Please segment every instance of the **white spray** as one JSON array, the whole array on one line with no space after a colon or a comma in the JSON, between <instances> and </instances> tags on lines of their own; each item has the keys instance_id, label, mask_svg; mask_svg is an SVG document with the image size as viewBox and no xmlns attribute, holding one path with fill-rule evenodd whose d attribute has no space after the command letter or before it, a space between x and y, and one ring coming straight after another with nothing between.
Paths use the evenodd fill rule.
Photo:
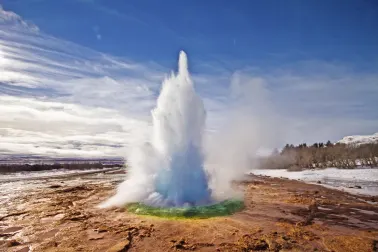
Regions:
<instances>
[{"instance_id":1,"label":"white spray","mask_svg":"<svg viewBox=\"0 0 378 252\"><path fill-rule=\"evenodd\" d=\"M202 100L195 92L188 70L187 55L181 50L179 60L179 70L177 75L173 74L163 82L162 89L155 108L152 112L153 126L153 132L151 141L140 148L128 159L130 166L127 179L118 187L117 194L104 203L101 207L114 206L121 206L126 203L137 202L143 202L149 205L160 206L174 206L203 205L211 202L211 191L208 185L209 179L204 168L204 159L202 146L206 114Z\"/></svg>"}]
</instances>

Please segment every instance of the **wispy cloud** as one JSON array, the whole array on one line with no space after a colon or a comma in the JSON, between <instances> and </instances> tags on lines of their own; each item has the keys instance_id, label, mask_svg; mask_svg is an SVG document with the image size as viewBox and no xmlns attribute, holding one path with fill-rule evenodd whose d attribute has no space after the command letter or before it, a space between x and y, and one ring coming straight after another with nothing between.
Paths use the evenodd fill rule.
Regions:
<instances>
[{"instance_id":1,"label":"wispy cloud","mask_svg":"<svg viewBox=\"0 0 378 252\"><path fill-rule=\"evenodd\" d=\"M96 25L92 27L92 29L94 32L97 40L101 40L102 38L102 36L100 32L100 27Z\"/></svg>"},{"instance_id":2,"label":"wispy cloud","mask_svg":"<svg viewBox=\"0 0 378 252\"><path fill-rule=\"evenodd\" d=\"M17 14L1 9L0 16L0 115L0 128L2 135L1 153L20 153L56 156L95 156L124 155L128 145L147 135L145 131L148 126L149 111L154 105L159 86L165 74L162 67L149 67L149 64L139 64L107 55L46 35L34 26L26 23Z\"/></svg>"},{"instance_id":3,"label":"wispy cloud","mask_svg":"<svg viewBox=\"0 0 378 252\"><path fill-rule=\"evenodd\" d=\"M110 8L102 4L97 1L93 0L78 0L78 2L83 2L81 3L87 4L98 11L107 15L119 18L119 19L126 20L130 21L135 22L142 25L147 25L145 22L140 19L135 17L135 16L128 14L121 13L121 12L116 9L112 8Z\"/></svg>"},{"instance_id":4,"label":"wispy cloud","mask_svg":"<svg viewBox=\"0 0 378 252\"><path fill-rule=\"evenodd\" d=\"M33 24L27 22L23 20L20 16L13 12L7 11L6 12L0 4L0 25L5 26L3 25L9 26L7 27L11 29L13 28L17 29L21 27L25 28L26 29L30 32L38 32L39 30L39 28Z\"/></svg>"},{"instance_id":5,"label":"wispy cloud","mask_svg":"<svg viewBox=\"0 0 378 252\"><path fill-rule=\"evenodd\" d=\"M15 13L3 10L0 5L0 135L2 139L0 146L0 153L10 154L19 153L56 156L97 156L126 155L128 148L148 137L150 124L150 110L153 108L163 77L171 71L156 63L141 63L101 53L45 34L32 24L26 22ZM353 133L366 134L378 131L378 115L376 111L378 92L378 73L362 73L345 64L314 61L305 61L272 69L264 69L249 66L237 71L232 71L217 63L203 62L196 64L204 70L193 76L196 87L204 101L208 114L207 128L209 132L221 131L230 125L232 118L237 118L239 124L237 139L248 139L256 147L279 147L286 142L317 141L334 140ZM94 32L100 34L100 29L93 28Z\"/></svg>"}]
</instances>

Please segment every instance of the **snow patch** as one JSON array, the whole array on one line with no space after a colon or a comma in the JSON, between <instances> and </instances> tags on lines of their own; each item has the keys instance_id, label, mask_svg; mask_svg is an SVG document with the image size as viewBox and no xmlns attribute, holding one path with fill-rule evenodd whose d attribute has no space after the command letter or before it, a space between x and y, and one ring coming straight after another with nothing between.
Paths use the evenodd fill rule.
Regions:
<instances>
[{"instance_id":1,"label":"snow patch","mask_svg":"<svg viewBox=\"0 0 378 252\"><path fill-rule=\"evenodd\" d=\"M378 133L376 133L372 135L360 135L350 136L346 136L342 139L337 142L337 143L348 144L353 144L357 145L366 144L378 143Z\"/></svg>"},{"instance_id":2,"label":"snow patch","mask_svg":"<svg viewBox=\"0 0 378 252\"><path fill-rule=\"evenodd\" d=\"M316 169L293 172L282 169L261 169L253 170L249 173L256 175L262 175L274 177L282 177L294 180L299 180L310 183L318 183L320 180L320 185L326 187L349 192L355 194L373 195L378 195L378 169L346 169L329 168L320 170Z\"/></svg>"}]
</instances>

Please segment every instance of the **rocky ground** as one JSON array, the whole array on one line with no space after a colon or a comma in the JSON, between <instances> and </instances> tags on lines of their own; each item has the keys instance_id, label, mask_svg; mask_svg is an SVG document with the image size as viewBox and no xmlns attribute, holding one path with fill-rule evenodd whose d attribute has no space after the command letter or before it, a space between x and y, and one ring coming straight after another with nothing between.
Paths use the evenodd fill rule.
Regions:
<instances>
[{"instance_id":1,"label":"rocky ground","mask_svg":"<svg viewBox=\"0 0 378 252\"><path fill-rule=\"evenodd\" d=\"M0 251L157 251L286 251L378 251L378 210L377 197L354 196L350 194L322 187L289 180L263 177L251 177L237 186L245 192L245 209L231 216L197 220L175 220L133 215L122 209L99 209L95 207L115 192L115 188L119 180L109 180L107 176L86 175L91 177L76 179L69 178L45 180L41 182L41 186L31 188L13 195L11 199L3 202L0 213Z\"/></svg>"}]
</instances>

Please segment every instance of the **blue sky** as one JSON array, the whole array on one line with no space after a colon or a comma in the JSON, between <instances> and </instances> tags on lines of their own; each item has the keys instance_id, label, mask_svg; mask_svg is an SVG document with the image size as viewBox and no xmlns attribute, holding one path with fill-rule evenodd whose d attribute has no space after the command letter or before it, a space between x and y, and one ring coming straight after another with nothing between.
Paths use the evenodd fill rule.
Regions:
<instances>
[{"instance_id":1,"label":"blue sky","mask_svg":"<svg viewBox=\"0 0 378 252\"><path fill-rule=\"evenodd\" d=\"M288 142L296 143L335 140L349 134L371 134L378 131L378 13L378 2L373 0L263 1L217 1L213 0L173 1L70 0L60 1L34 0L2 0L0 12L0 111L0 134L8 146L0 151L43 153L54 155L81 155L120 154L111 147L120 146L128 139L138 142L144 129L150 122L149 111L153 108L164 76L176 68L178 52L183 49L188 53L191 71L199 94L203 97L208 113L208 129L216 128L227 120L227 113L233 106L234 98L239 97L248 114L253 115L254 123L271 131L258 134L274 136L268 147L281 146ZM277 128L263 127L263 121L277 126ZM41 146L36 147L34 142L40 142ZM50 143L60 140L56 145Z\"/></svg>"},{"instance_id":2,"label":"blue sky","mask_svg":"<svg viewBox=\"0 0 378 252\"><path fill-rule=\"evenodd\" d=\"M259 1L221 1L215 0L203 1L199 0L187 1L156 1L152 0L132 1L71 0L59 1L33 0L2 0L4 8L14 11L25 19L31 21L47 33L59 38L65 39L99 51L140 61L153 60L171 67L173 60L180 49L184 49L197 61L220 61L231 70L247 64L258 64L265 67L301 60L343 61L363 69L377 67L378 53L378 3L373 0L362 1L358 0L333 0L303 1L297 0L279 1L275 0Z\"/></svg>"}]
</instances>

